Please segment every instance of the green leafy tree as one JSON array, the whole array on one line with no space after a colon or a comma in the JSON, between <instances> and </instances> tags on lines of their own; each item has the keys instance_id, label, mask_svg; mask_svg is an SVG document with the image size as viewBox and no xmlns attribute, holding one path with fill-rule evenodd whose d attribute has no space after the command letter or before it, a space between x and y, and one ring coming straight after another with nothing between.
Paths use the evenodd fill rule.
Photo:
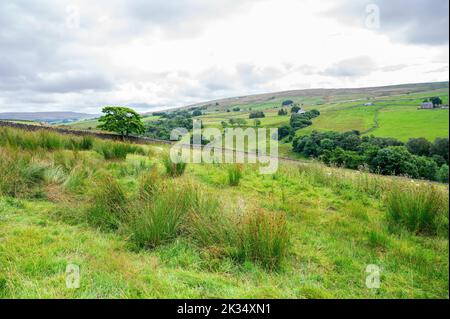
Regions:
<instances>
[{"instance_id":1,"label":"green leafy tree","mask_svg":"<svg viewBox=\"0 0 450 319\"><path fill-rule=\"evenodd\" d=\"M443 165L442 165L438 172L437 176L439 181L443 183L449 183L449 166L445 164Z\"/></svg>"},{"instance_id":2,"label":"green leafy tree","mask_svg":"<svg viewBox=\"0 0 450 319\"><path fill-rule=\"evenodd\" d=\"M439 97L433 97L430 99L434 106L439 106L443 104L443 102L441 98Z\"/></svg>"},{"instance_id":3,"label":"green leafy tree","mask_svg":"<svg viewBox=\"0 0 450 319\"><path fill-rule=\"evenodd\" d=\"M447 164L448 164L449 160L449 139L447 138L436 138L436 139L431 149L431 154L435 155L439 155L443 158L444 158Z\"/></svg>"},{"instance_id":4,"label":"green leafy tree","mask_svg":"<svg viewBox=\"0 0 450 319\"><path fill-rule=\"evenodd\" d=\"M372 171L379 171L379 173L386 175L406 175L410 177L415 178L419 177L419 174L417 166L412 154L403 146L391 146L386 148L380 149L375 157L372 161L371 165Z\"/></svg>"},{"instance_id":5,"label":"green leafy tree","mask_svg":"<svg viewBox=\"0 0 450 319\"><path fill-rule=\"evenodd\" d=\"M406 146L409 152L416 155L421 156L428 156L430 155L430 151L432 147L432 143L427 140L424 138L412 138L407 142Z\"/></svg>"},{"instance_id":6,"label":"green leafy tree","mask_svg":"<svg viewBox=\"0 0 450 319\"><path fill-rule=\"evenodd\" d=\"M113 132L120 134L123 138L128 136L133 133L137 134L141 134L145 132L144 124L143 124L141 115L140 115L135 111L129 108L123 107L109 106L103 108L102 112L104 114L99 120L102 124L98 125L100 129Z\"/></svg>"},{"instance_id":7,"label":"green leafy tree","mask_svg":"<svg viewBox=\"0 0 450 319\"><path fill-rule=\"evenodd\" d=\"M293 107L292 105L291 112L292 113L296 113L301 109L298 105L294 105Z\"/></svg>"}]
</instances>

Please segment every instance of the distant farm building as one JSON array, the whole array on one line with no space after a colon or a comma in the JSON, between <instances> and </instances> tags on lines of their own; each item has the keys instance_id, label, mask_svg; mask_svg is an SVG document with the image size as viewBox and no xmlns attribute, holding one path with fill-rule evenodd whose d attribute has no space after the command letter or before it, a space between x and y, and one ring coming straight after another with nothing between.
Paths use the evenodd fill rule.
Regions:
<instances>
[{"instance_id":1,"label":"distant farm building","mask_svg":"<svg viewBox=\"0 0 450 319\"><path fill-rule=\"evenodd\" d=\"M434 107L433 103L431 102L424 102L422 103L420 108L423 109L433 109Z\"/></svg>"}]
</instances>

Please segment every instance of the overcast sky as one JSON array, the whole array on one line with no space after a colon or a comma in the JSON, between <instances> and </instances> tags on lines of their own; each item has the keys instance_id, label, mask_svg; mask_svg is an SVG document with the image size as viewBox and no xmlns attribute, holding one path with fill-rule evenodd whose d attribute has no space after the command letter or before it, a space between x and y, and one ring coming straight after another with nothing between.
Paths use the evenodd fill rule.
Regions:
<instances>
[{"instance_id":1,"label":"overcast sky","mask_svg":"<svg viewBox=\"0 0 450 319\"><path fill-rule=\"evenodd\" d=\"M13 0L0 2L0 112L15 111L75 111L98 113L103 105L126 105L144 111L184 105L218 98L294 89L374 86L417 82L448 81L449 69L448 0L203 0Z\"/></svg>"}]
</instances>

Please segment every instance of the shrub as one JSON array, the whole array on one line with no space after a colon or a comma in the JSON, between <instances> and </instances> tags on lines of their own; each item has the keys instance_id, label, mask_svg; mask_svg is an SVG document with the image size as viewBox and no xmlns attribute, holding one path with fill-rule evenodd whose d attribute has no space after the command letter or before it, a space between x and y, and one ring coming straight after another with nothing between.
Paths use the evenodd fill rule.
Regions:
<instances>
[{"instance_id":1,"label":"shrub","mask_svg":"<svg viewBox=\"0 0 450 319\"><path fill-rule=\"evenodd\" d=\"M182 160L180 156L176 162L173 162L170 156L170 154L165 154L163 157L163 163L165 167L166 171L167 174L172 177L177 177L183 175L185 170L187 166L187 163Z\"/></svg>"},{"instance_id":2,"label":"shrub","mask_svg":"<svg viewBox=\"0 0 450 319\"><path fill-rule=\"evenodd\" d=\"M124 191L118 182L111 176L106 175L102 177L96 182L95 189L92 199L92 204L88 212L88 221L93 225L105 229L117 229L126 218L127 210L126 211L127 200Z\"/></svg>"},{"instance_id":3,"label":"shrub","mask_svg":"<svg viewBox=\"0 0 450 319\"><path fill-rule=\"evenodd\" d=\"M387 195L386 201L387 209L387 219L392 230L398 227L403 227L412 232L417 234L434 235L442 234L446 228L448 237L448 212L449 202L446 194L435 186L431 185L425 185L415 184L407 187L401 187L398 185L393 185Z\"/></svg>"},{"instance_id":4,"label":"shrub","mask_svg":"<svg viewBox=\"0 0 450 319\"><path fill-rule=\"evenodd\" d=\"M442 182L443 183L449 183L449 166L445 164L443 165L442 165L438 172L437 177L438 181Z\"/></svg>"},{"instance_id":5,"label":"shrub","mask_svg":"<svg viewBox=\"0 0 450 319\"><path fill-rule=\"evenodd\" d=\"M242 178L243 166L240 164L233 164L235 165L230 165L228 169L228 181L230 186L238 186L240 182L241 176Z\"/></svg>"},{"instance_id":6,"label":"shrub","mask_svg":"<svg viewBox=\"0 0 450 319\"><path fill-rule=\"evenodd\" d=\"M287 253L289 241L289 236L287 228L286 219L284 215L276 213L268 213L261 211L257 211L243 218L240 233L240 246L238 251L238 255L241 260L250 260L270 269L276 269L280 266Z\"/></svg>"},{"instance_id":7,"label":"shrub","mask_svg":"<svg viewBox=\"0 0 450 319\"><path fill-rule=\"evenodd\" d=\"M251 112L249 116L249 119L264 118L265 116L264 112L260 111L253 111L255 112Z\"/></svg>"}]
</instances>

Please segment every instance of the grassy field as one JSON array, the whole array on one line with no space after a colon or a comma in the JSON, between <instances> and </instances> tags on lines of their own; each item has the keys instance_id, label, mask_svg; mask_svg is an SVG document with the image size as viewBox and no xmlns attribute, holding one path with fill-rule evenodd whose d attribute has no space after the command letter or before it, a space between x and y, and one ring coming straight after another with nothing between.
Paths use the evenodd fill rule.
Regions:
<instances>
[{"instance_id":1,"label":"grassy field","mask_svg":"<svg viewBox=\"0 0 450 319\"><path fill-rule=\"evenodd\" d=\"M271 175L259 175L257 165L232 166L223 164L188 164L179 177L170 177L173 167L164 165L165 145L134 146L97 140L63 137L53 134L31 133L0 129L0 298L449 298L448 187L397 178L374 176L363 173L325 167L319 164L306 165L281 163L278 171ZM414 202L415 210L430 205L444 214L427 226L411 229L401 218L392 223L393 211L408 211L409 202ZM71 290L66 287L66 268L69 263L80 266L80 288ZM379 290L366 287L367 266L372 264L380 267L381 283ZM393 206L389 200L393 197L405 200L402 207ZM169 225L173 217L173 228L167 229L160 225ZM137 215L138 225L132 222ZM164 214L158 216L160 206ZM229 182L232 172L234 183Z\"/></svg>"},{"instance_id":2,"label":"grassy field","mask_svg":"<svg viewBox=\"0 0 450 319\"><path fill-rule=\"evenodd\" d=\"M374 104L373 106L363 106L364 102L359 101L346 103L323 105L317 108L322 112L321 116L313 120L313 125L307 128L298 131L297 134L302 135L307 134L314 130L320 131L331 130L342 132L352 130L358 130L363 133L383 137L393 137L406 142L409 138L418 137L424 137L431 141L438 137L447 137L449 133L448 109L420 110L418 108L424 98L435 95L441 97L444 104L448 104L448 91L439 90L424 93L420 93L396 96L392 96L387 99L385 97L377 99L371 100Z\"/></svg>"}]
</instances>

